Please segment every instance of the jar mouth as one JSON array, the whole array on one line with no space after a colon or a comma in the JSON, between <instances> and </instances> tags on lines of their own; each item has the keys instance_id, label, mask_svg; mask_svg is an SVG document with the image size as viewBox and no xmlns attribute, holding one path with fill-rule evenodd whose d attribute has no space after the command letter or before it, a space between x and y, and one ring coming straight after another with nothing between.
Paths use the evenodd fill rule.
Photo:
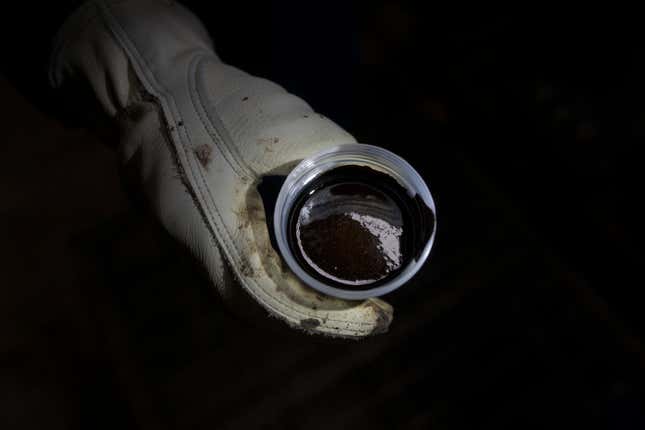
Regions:
<instances>
[{"instance_id":1,"label":"jar mouth","mask_svg":"<svg viewBox=\"0 0 645 430\"><path fill-rule=\"evenodd\" d=\"M434 201L426 184L417 172L404 159L383 148L364 144L344 144L327 149L301 161L288 175L279 192L274 211L274 229L276 241L282 257L294 274L305 284L325 294L351 300L359 300L382 295L397 289L410 279L422 266L427 259L434 242L436 227L436 210ZM311 185L332 170L341 171L337 168L350 166L366 167L373 171L386 175L411 198L417 201L431 213L431 222L425 223L427 230L414 230L415 244L414 251L401 267L393 275L385 277L378 282L364 283L365 289L357 289L355 285L351 288L338 282L311 275L311 265L303 268L303 259L292 248L290 238L293 212L297 202L301 201L304 190L311 189Z\"/></svg>"}]
</instances>

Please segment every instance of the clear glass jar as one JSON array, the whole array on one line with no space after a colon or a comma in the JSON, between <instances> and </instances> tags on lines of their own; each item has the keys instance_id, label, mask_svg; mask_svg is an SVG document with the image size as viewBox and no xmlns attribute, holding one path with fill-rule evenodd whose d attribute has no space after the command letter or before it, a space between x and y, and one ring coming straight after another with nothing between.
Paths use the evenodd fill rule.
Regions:
<instances>
[{"instance_id":1,"label":"clear glass jar","mask_svg":"<svg viewBox=\"0 0 645 430\"><path fill-rule=\"evenodd\" d=\"M418 173L402 158L383 148L365 144L346 144L330 148L301 161L290 173L283 184L277 199L274 214L274 228L276 241L283 258L293 273L307 285L325 294L351 300L359 300L383 295L397 289L409 280L422 266L427 259L433 245L436 232L436 209L434 201L426 184ZM297 261L288 240L288 234L290 215L303 190L314 180L324 173L342 166L364 166L388 175L397 181L407 192L410 197L419 196L423 202L434 214L434 223L432 231L428 238L395 276L373 288L358 290L341 288L331 285L313 277Z\"/></svg>"}]
</instances>

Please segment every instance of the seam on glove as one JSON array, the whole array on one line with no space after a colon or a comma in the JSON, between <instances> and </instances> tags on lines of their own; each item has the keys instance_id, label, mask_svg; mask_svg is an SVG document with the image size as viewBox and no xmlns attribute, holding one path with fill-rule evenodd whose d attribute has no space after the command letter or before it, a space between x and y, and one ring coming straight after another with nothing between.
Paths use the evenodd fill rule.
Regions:
<instances>
[{"instance_id":1,"label":"seam on glove","mask_svg":"<svg viewBox=\"0 0 645 430\"><path fill-rule=\"evenodd\" d=\"M203 196L207 195L213 205L199 205L199 197L195 194L196 190L190 183L184 166L177 155L176 151L180 146L186 160L190 157L187 145L174 143L172 135L168 136L167 118L161 114L162 119L166 123L165 134L170 141L178 171L191 197L198 212L202 214L202 219L207 228L215 238L222 237L221 244L229 258L234 262L233 270L240 284L247 292L256 297L264 296L260 303L267 306L281 318L292 326L304 329L308 327L301 327L303 321L310 321L312 316L294 307L289 303L267 293L264 288L260 287L257 281L251 277L243 277L246 281L251 283L256 287L252 290L245 286L240 273L238 273L239 267L243 266L241 259L234 245L235 242L226 228L219 225L224 225L222 218L211 194L208 190L208 182L203 175L203 171L198 170L199 178L195 173L191 162L187 162L191 175L195 180L199 193ZM351 330L350 326L365 326L374 327L372 323L333 318L327 317L326 322L340 323L346 327L326 325L325 329L343 331L335 335L350 336L364 336L374 331L367 332L359 328ZM153 82L148 82L149 86L159 86L159 93L166 94L166 100L174 105L174 98L170 96L170 92L156 78ZM284 312L274 307L276 303L289 310L295 315L303 317L295 321L288 319ZM137 51L136 56L150 71L150 66L145 59ZM177 133L184 134L184 141L192 142L190 136L184 129ZM164 104L155 95L151 94L159 105ZM334 334L319 330L315 333ZM220 222L209 222L210 219L218 219Z\"/></svg>"},{"instance_id":2,"label":"seam on glove","mask_svg":"<svg viewBox=\"0 0 645 430\"><path fill-rule=\"evenodd\" d=\"M237 277L242 278L237 272L239 267L244 266L242 259L238 254L234 241L224 223L216 203L210 191L207 180L204 175L203 169L197 166L197 171L201 180L204 189L198 185L202 195L206 194L211 202L212 208L215 212L223 227L224 235L221 235L220 227L214 222L215 226L222 239L223 244L232 260L237 263L234 271ZM312 314L304 313L287 302L280 300L279 296L273 296L267 293L258 283L253 277L245 277L246 280L251 283L269 299L263 302L267 304L274 301L295 313L308 318L301 318L299 322L304 320L305 321L311 318ZM373 326L373 323L332 318L327 317L327 321L363 326ZM190 74L187 79L191 80L187 83L191 94L191 101L195 110L199 112L199 106L196 104L193 92L197 93L194 86L194 75ZM218 124L210 124L210 126L222 135L226 133L225 127L218 120ZM191 65L199 64L201 61L208 60L204 55L191 61ZM180 145L183 150L187 159L189 158L189 154L185 145ZM189 164L189 168L194 178L196 176L192 165ZM200 115L200 120L207 131L209 127L203 123L203 119ZM194 74L194 67L188 69ZM209 212L211 211L210 205L206 205ZM218 129L218 126L224 128L224 131ZM190 140L190 135L186 133L188 140ZM251 294L256 295L257 293L253 290ZM241 278L239 282L243 285ZM157 83L162 87L162 83ZM193 144L188 146L194 146L194 142ZM207 116L211 119L210 115Z\"/></svg>"},{"instance_id":3,"label":"seam on glove","mask_svg":"<svg viewBox=\"0 0 645 430\"><path fill-rule=\"evenodd\" d=\"M190 135L181 127L177 132L178 142L170 136L179 171L186 175L185 166L181 163L177 152L180 146L196 187L193 187L188 178L187 188L193 199L195 207L202 215L209 231L217 238L221 238L221 244L231 260L236 263L234 272L240 283L252 296L266 298L261 303L290 325L302 328L313 328L311 325L302 327L303 323L311 320L312 315L303 312L284 301L278 296L273 296L260 287L256 280L251 277L242 277L243 273L238 273L243 265L232 240L210 192L203 193L202 185L208 190L208 183L203 174L203 170L198 169L199 177L195 173L187 147L183 142L190 141ZM169 116L162 115L165 122L170 118L177 120L181 120L174 98L165 86L157 79L146 59L140 53L120 24L111 14L107 5L99 4L105 19L109 20L113 27L108 26L113 36L122 42L122 48L129 52L130 56L141 63L133 65L141 80L147 84L148 92L157 99L162 111ZM315 333L348 337L354 336L363 337L373 333L379 326L373 323L332 318L328 317L326 321L341 323L341 326L334 327L326 325ZM207 194L213 206L211 210L209 203L202 206L196 192L198 190L203 199ZM293 312L289 317L302 316L298 321L291 320L276 304ZM254 290L244 286L243 279L254 285ZM366 326L373 327L369 332L360 328ZM209 213L210 217L205 216L204 209ZM374 308L365 302L365 307ZM218 216L213 215L212 209L216 212ZM122 34L116 34L116 28ZM217 219L223 227L218 226ZM213 226L218 234L213 231ZM339 330L334 334L333 330ZM225 230L223 235L221 229ZM142 69L142 65L147 69Z\"/></svg>"},{"instance_id":4,"label":"seam on glove","mask_svg":"<svg viewBox=\"0 0 645 430\"><path fill-rule=\"evenodd\" d=\"M233 269L241 285L244 286L242 279L241 273L238 273L240 267L244 265L242 260L237 251L234 241L226 227L221 227L214 221L214 226L217 232L222 239L222 244L231 260L235 262ZM311 318L311 314L304 313L287 302L282 301L278 296L273 296L267 293L257 282L253 277L243 277L247 282L252 283L256 287L254 291L249 291L252 295L257 296L259 292L268 298L260 303L267 304L271 302L276 302L281 305L290 310L295 314L303 316L302 321ZM208 188L208 182L204 176L202 171L198 168L199 177L196 176L192 165L188 162L190 172L194 179L200 179L201 184L197 183L198 188L202 196L207 195L211 202L215 215L211 210L211 205L204 205L206 210L210 213L212 219L217 218L223 226L222 217ZM372 326L372 323L331 318L328 318L328 321L361 326ZM189 157L189 153L185 145L180 145L185 157ZM284 312L275 312L282 316ZM201 206L197 201L196 206ZM206 189L205 193L202 186ZM289 320L283 316L283 319Z\"/></svg>"}]
</instances>

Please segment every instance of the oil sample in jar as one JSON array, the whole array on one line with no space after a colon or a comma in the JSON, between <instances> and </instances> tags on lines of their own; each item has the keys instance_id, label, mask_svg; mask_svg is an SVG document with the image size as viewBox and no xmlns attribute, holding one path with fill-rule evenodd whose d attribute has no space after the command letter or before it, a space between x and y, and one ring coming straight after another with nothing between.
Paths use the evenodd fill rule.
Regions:
<instances>
[{"instance_id":1,"label":"oil sample in jar","mask_svg":"<svg viewBox=\"0 0 645 430\"><path fill-rule=\"evenodd\" d=\"M418 196L412 197L395 179L384 173L362 166L343 166L324 173L310 183L301 193L293 208L289 221L289 243L293 253L301 266L312 276L322 282L340 288L358 290L375 287L386 282L397 274L420 252L430 236L434 227L434 214Z\"/></svg>"}]
</instances>

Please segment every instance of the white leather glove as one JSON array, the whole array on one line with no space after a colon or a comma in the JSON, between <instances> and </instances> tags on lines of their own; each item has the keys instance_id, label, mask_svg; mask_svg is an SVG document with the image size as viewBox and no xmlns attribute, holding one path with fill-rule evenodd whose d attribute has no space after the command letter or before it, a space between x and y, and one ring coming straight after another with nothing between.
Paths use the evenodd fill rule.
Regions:
<instances>
[{"instance_id":1,"label":"white leather glove","mask_svg":"<svg viewBox=\"0 0 645 430\"><path fill-rule=\"evenodd\" d=\"M59 33L52 58L50 76L53 86L61 86L65 80L84 80L88 82L105 112L120 131L119 154L125 168L136 175L135 185L144 196L153 213L172 236L185 245L207 270L212 282L224 298L232 301L242 290L274 316L297 328L332 336L356 338L386 331L392 319L392 307L381 300L347 301L325 296L303 285L288 269L270 243L264 207L256 187L265 174L287 174L298 161L330 146L355 142L352 136L328 119L314 112L307 103L273 83L253 76L221 62L215 53L210 38L199 20L184 7L172 1L150 0L131 1L105 0L87 2L69 18Z\"/></svg>"}]
</instances>

